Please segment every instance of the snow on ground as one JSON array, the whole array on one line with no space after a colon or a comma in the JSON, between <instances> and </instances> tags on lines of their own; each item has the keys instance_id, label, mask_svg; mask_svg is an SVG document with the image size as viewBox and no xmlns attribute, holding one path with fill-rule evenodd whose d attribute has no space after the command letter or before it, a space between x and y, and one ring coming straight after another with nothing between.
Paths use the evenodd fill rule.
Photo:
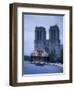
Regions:
<instances>
[{"instance_id":1,"label":"snow on ground","mask_svg":"<svg viewBox=\"0 0 74 90\"><path fill-rule=\"evenodd\" d=\"M42 66L41 64L41 66L33 64L28 63L24 63L24 74L35 74L48 73L63 73L63 65L61 64L56 63L54 64L52 63L45 65Z\"/></svg>"}]
</instances>

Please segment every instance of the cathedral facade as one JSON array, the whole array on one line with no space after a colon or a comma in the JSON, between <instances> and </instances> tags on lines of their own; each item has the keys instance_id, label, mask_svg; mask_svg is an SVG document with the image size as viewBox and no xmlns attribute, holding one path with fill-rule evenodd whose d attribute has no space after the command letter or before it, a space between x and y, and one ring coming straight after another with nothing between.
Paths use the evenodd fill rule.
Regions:
<instances>
[{"instance_id":1,"label":"cathedral facade","mask_svg":"<svg viewBox=\"0 0 74 90\"><path fill-rule=\"evenodd\" d=\"M40 49L44 49L49 55L53 53L56 57L57 58L61 57L60 56L61 51L63 47L60 43L60 34L58 25L53 25L55 26L50 26L49 33L49 38L47 41L46 36L46 29L43 27L42 26L38 27L35 28L35 34L34 47L35 50Z\"/></svg>"}]
</instances>

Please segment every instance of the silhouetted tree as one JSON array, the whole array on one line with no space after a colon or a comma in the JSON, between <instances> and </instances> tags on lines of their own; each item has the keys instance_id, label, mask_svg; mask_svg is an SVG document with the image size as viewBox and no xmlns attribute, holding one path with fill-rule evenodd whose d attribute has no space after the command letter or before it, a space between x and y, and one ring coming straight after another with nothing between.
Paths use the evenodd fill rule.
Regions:
<instances>
[{"instance_id":1,"label":"silhouetted tree","mask_svg":"<svg viewBox=\"0 0 74 90\"><path fill-rule=\"evenodd\" d=\"M49 55L50 57L50 62L55 62L55 56L56 58L55 52L53 52Z\"/></svg>"},{"instance_id":2,"label":"silhouetted tree","mask_svg":"<svg viewBox=\"0 0 74 90\"><path fill-rule=\"evenodd\" d=\"M61 58L60 58L62 65L63 63L63 49L61 49Z\"/></svg>"}]
</instances>

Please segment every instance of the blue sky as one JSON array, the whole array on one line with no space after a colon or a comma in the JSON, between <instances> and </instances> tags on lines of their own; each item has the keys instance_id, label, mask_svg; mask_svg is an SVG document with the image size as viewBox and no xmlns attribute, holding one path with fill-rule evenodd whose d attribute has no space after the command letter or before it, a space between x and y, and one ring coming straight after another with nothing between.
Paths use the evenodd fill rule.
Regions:
<instances>
[{"instance_id":1,"label":"blue sky","mask_svg":"<svg viewBox=\"0 0 74 90\"><path fill-rule=\"evenodd\" d=\"M49 32L50 26L57 24L59 26L60 32L60 40L62 45L63 41L63 16L58 15L60 16L54 15L48 15L50 16L46 15L25 15L24 13L24 55L29 55L33 52L34 48L34 45L35 33L34 33L36 25L37 26L42 26L46 28L46 37L48 40L49 36Z\"/></svg>"}]
</instances>

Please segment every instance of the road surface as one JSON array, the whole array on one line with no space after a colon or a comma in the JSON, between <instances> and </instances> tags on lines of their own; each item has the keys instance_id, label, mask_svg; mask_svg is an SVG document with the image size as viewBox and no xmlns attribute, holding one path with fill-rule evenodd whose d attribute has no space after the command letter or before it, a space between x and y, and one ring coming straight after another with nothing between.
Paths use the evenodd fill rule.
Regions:
<instances>
[{"instance_id":1,"label":"road surface","mask_svg":"<svg viewBox=\"0 0 74 90\"><path fill-rule=\"evenodd\" d=\"M41 74L45 73L43 74L48 73L62 73L63 71L63 66L58 64L50 64L52 63L45 65L41 66L43 65L39 66L34 64L27 63L24 63L24 67L23 72L25 74Z\"/></svg>"}]
</instances>

